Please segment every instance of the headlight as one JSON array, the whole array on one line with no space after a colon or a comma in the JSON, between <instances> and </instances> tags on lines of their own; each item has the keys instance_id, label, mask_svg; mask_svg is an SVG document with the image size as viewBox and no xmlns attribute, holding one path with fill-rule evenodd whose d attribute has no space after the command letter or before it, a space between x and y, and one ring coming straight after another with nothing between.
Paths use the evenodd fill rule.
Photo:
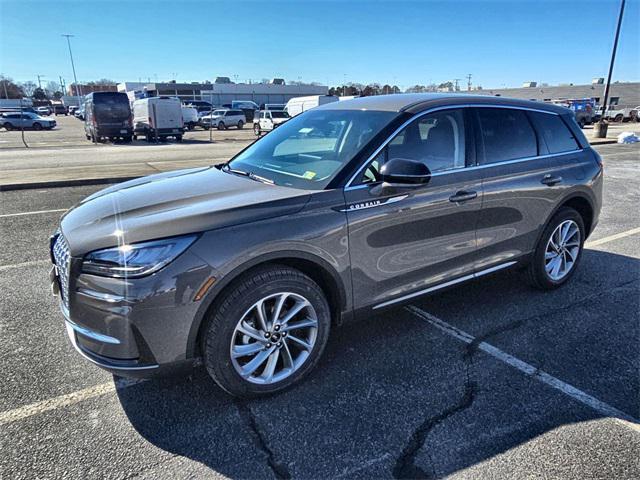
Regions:
<instances>
[{"instance_id":1,"label":"headlight","mask_svg":"<svg viewBox=\"0 0 640 480\"><path fill-rule=\"evenodd\" d=\"M132 244L126 244L116 247L91 252L84 257L82 268L83 273L119 278L135 278L151 274L161 269L185 251L196 239L198 235L187 235L183 236Z\"/></svg>"}]
</instances>

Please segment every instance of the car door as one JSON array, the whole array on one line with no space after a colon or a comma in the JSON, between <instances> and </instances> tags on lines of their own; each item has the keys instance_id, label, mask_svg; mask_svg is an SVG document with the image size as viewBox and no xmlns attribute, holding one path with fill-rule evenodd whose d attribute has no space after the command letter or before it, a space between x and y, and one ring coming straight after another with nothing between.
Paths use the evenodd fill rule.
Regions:
<instances>
[{"instance_id":1,"label":"car door","mask_svg":"<svg viewBox=\"0 0 640 480\"><path fill-rule=\"evenodd\" d=\"M476 222L482 205L481 171L470 167L475 163L475 149L471 124L466 109L457 108L428 113L412 121L391 139L345 190L346 210L349 228L349 241L355 306L383 307L432 290L466 276L472 275L476 259ZM402 158L424 162L432 172L431 180L424 186L384 191L379 174L381 165L393 158Z\"/></svg>"},{"instance_id":2,"label":"car door","mask_svg":"<svg viewBox=\"0 0 640 480\"><path fill-rule=\"evenodd\" d=\"M494 266L507 266L534 249L539 233L567 188L585 175L580 165L580 151L578 143L559 115L549 112L537 112L514 108L477 107L474 111L478 133L478 159L483 175L484 202L478 225L478 271Z\"/></svg>"},{"instance_id":3,"label":"car door","mask_svg":"<svg viewBox=\"0 0 640 480\"><path fill-rule=\"evenodd\" d=\"M270 113L268 112L262 112L260 116L260 128L263 130L268 130L270 129L268 119L269 121Z\"/></svg>"}]
</instances>

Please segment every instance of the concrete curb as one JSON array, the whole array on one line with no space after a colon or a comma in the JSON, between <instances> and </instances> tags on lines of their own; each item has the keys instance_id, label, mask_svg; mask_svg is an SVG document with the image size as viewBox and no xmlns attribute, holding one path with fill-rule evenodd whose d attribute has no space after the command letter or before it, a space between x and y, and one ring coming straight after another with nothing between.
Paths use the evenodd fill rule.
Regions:
<instances>
[{"instance_id":1,"label":"concrete curb","mask_svg":"<svg viewBox=\"0 0 640 480\"><path fill-rule=\"evenodd\" d=\"M79 186L97 185L118 183L141 177L139 176L129 176L127 177L97 178L98 179L78 179L54 181L38 182L25 183L0 185L0 192L31 189L48 188L55 188Z\"/></svg>"}]
</instances>

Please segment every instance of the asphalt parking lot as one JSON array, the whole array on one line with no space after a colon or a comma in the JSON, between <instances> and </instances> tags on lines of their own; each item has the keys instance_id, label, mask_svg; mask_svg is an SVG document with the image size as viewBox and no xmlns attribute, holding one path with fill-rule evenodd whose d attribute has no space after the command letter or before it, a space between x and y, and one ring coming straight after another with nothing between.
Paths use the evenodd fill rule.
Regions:
<instances>
[{"instance_id":1,"label":"asphalt parking lot","mask_svg":"<svg viewBox=\"0 0 640 480\"><path fill-rule=\"evenodd\" d=\"M35 478L409 478L640 478L640 145L599 145L606 171L604 205L599 224L588 243L579 269L569 285L549 294L532 290L521 281L519 272L501 273L334 330L325 355L315 372L303 383L281 395L247 402L234 401L219 389L200 367L190 377L130 382L114 377L82 360L68 343L57 304L49 292L48 236L55 230L60 213L101 186L0 192L0 229L5 242L0 252L0 330L2 385L0 393L0 478Z\"/></svg>"}]
</instances>

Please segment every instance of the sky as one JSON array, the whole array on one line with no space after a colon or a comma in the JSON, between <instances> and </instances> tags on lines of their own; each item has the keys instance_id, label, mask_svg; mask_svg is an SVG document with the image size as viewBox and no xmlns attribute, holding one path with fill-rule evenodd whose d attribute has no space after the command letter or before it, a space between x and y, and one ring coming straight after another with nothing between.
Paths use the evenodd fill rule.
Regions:
<instances>
[{"instance_id":1,"label":"sky","mask_svg":"<svg viewBox=\"0 0 640 480\"><path fill-rule=\"evenodd\" d=\"M224 75L241 82L275 77L337 85L347 82L395 84L403 88L417 84L440 83L458 78L466 87L466 74L472 74L472 84L490 88L519 86L526 81L584 84L607 74L619 8L620 0L544 1L328 1L126 1L60 1L0 0L0 73L18 81L35 80L39 73L45 83L63 77L68 85L73 79L67 44L61 34L70 33L77 75L80 83L106 77L115 81L202 81ZM613 80L638 81L640 77L640 0L627 0Z\"/></svg>"}]
</instances>

